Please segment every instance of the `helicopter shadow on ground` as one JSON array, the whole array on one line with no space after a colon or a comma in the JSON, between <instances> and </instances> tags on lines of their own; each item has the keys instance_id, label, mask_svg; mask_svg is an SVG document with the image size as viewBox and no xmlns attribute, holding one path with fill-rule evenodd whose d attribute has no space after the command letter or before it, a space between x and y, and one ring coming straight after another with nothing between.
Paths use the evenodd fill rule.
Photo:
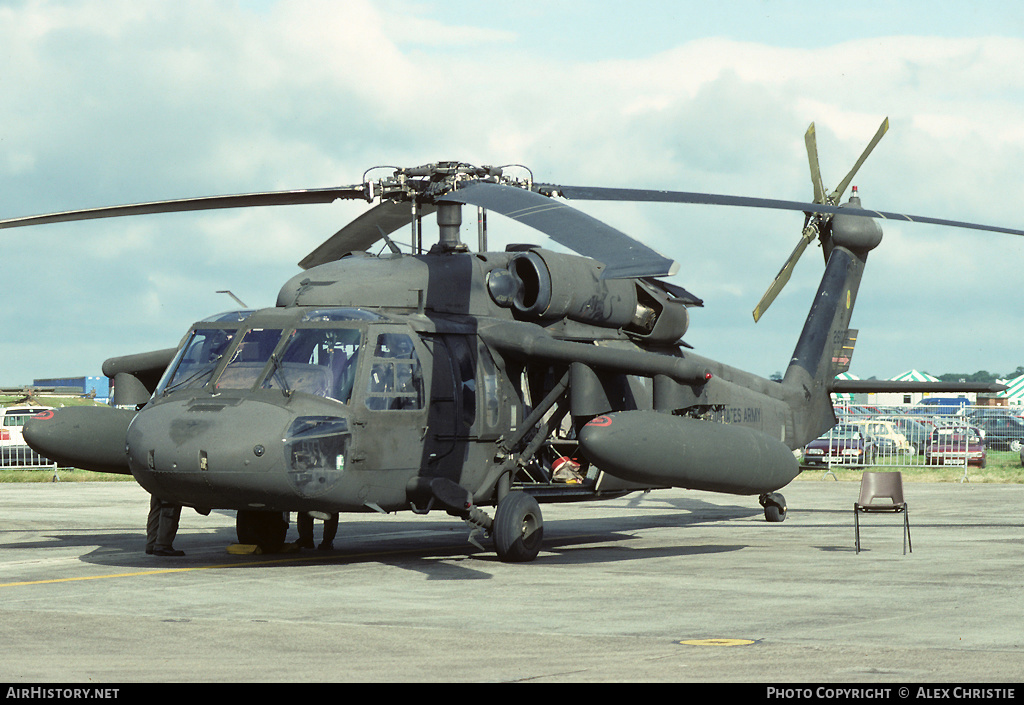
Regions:
<instances>
[{"instance_id":1,"label":"helicopter shadow on ground","mask_svg":"<svg viewBox=\"0 0 1024 705\"><path fill-rule=\"evenodd\" d=\"M141 525L137 536L120 533L55 533L35 542L11 544L10 548L47 550L51 548L90 547L94 549L79 556L82 562L131 570L198 569L219 566L242 569L247 566L284 569L323 564L344 565L373 562L420 572L433 580L486 579L492 576L485 566L499 563L490 540L480 537L483 550L469 542L469 528L460 520L426 518L403 522L392 531L378 519L349 519L343 514L334 550L269 553L254 555L228 555L226 547L237 542L233 526L190 532L187 512L182 517L177 546L186 551L186 557L169 559L144 554L145 530ZM625 544L636 541L636 532L648 529L680 528L747 519L762 513L759 507L714 504L694 498L663 499L646 494L615 506L600 507L601 516L559 519L559 504L545 504L546 516L544 546L536 561L546 564L612 562L669 556L685 556L740 550L744 544L681 544L677 546L652 548L631 547ZM296 532L292 525L288 539Z\"/></svg>"},{"instance_id":2,"label":"helicopter shadow on ground","mask_svg":"<svg viewBox=\"0 0 1024 705\"><path fill-rule=\"evenodd\" d=\"M693 527L750 518L762 514L760 507L716 504L693 498L660 499L653 495L641 495L626 502L624 506L616 507L622 514L593 518L558 520L556 506L545 523L545 542L541 555L535 560L547 563L611 562L670 556L677 557L741 550L745 544L681 544L669 547L649 548L630 547L624 543L636 540L636 532L649 529Z\"/></svg>"}]
</instances>

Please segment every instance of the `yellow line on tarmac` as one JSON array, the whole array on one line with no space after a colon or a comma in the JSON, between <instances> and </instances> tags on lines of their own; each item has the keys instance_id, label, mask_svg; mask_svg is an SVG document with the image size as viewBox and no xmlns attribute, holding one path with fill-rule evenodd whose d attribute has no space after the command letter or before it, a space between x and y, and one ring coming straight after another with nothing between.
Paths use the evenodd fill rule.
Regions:
<instances>
[{"instance_id":1,"label":"yellow line on tarmac","mask_svg":"<svg viewBox=\"0 0 1024 705\"><path fill-rule=\"evenodd\" d=\"M188 572L216 569L223 569L264 566L278 564L298 562L321 561L330 562L328 556L296 556L294 557L262 560L240 563L146 570L133 572L73 577L6 583L0 583L0 588L59 583L120 578ZM345 559L360 558L369 555L384 555L379 553L349 554L339 557Z\"/></svg>"}]
</instances>

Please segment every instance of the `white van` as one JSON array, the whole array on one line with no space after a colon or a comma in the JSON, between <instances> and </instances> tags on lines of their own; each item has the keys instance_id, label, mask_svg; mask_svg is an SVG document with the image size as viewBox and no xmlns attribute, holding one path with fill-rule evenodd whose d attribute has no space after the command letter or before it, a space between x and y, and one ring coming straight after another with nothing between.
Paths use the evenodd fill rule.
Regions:
<instances>
[{"instance_id":1,"label":"white van","mask_svg":"<svg viewBox=\"0 0 1024 705\"><path fill-rule=\"evenodd\" d=\"M26 445L22 433L22 428L28 419L42 412L53 409L51 407L32 405L16 405L1 409L0 424L0 467L30 467L49 466L54 463L40 456Z\"/></svg>"}]
</instances>

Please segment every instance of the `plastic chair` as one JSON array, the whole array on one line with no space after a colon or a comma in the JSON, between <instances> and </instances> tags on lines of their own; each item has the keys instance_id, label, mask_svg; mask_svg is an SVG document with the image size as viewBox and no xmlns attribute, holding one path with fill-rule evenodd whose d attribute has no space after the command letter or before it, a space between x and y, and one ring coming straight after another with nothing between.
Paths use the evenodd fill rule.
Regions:
<instances>
[{"instance_id":1,"label":"plastic chair","mask_svg":"<svg viewBox=\"0 0 1024 705\"><path fill-rule=\"evenodd\" d=\"M856 545L856 553L860 552L859 516L861 512L889 512L902 513L904 521L904 556L909 545L912 553L912 545L910 538L908 507L903 495L902 476L901 472L863 472L861 481L860 496L854 506Z\"/></svg>"}]
</instances>

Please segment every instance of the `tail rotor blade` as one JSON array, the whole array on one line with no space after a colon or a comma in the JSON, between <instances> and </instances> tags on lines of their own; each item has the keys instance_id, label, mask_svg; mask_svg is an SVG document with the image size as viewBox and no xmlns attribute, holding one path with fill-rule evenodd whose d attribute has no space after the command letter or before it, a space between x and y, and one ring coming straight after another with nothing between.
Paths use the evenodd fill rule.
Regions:
<instances>
[{"instance_id":1,"label":"tail rotor blade","mask_svg":"<svg viewBox=\"0 0 1024 705\"><path fill-rule=\"evenodd\" d=\"M814 238L818 230L813 224L805 228L797 245L753 311L753 316L755 323L759 320L788 282L799 259L808 245Z\"/></svg>"},{"instance_id":2,"label":"tail rotor blade","mask_svg":"<svg viewBox=\"0 0 1024 705\"><path fill-rule=\"evenodd\" d=\"M829 202L835 204L842 196L846 189L852 181L856 173L878 143L888 129L888 118L885 118L876 132L874 136L865 149L851 170L835 190L829 197Z\"/></svg>"},{"instance_id":3,"label":"tail rotor blade","mask_svg":"<svg viewBox=\"0 0 1024 705\"><path fill-rule=\"evenodd\" d=\"M812 121L805 134L805 143L809 161L811 177L814 194L814 203L824 203L825 194L820 171L816 143L815 126Z\"/></svg>"}]
</instances>

